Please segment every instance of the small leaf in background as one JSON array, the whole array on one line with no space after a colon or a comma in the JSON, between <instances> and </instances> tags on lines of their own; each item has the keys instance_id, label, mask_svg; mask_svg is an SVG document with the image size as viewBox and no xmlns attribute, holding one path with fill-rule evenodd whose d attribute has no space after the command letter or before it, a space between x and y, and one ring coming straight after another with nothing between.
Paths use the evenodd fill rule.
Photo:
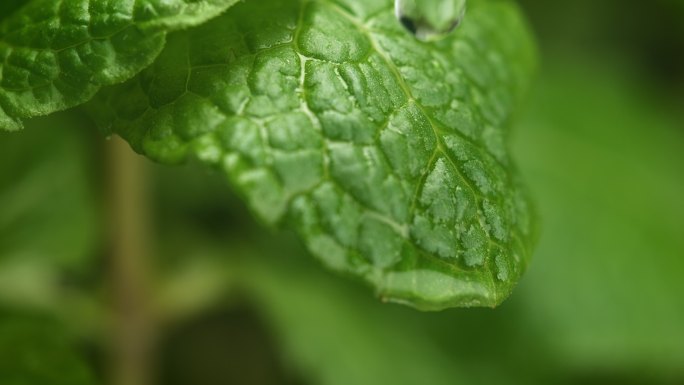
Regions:
<instances>
[{"instance_id":1,"label":"small leaf in background","mask_svg":"<svg viewBox=\"0 0 684 385\"><path fill-rule=\"evenodd\" d=\"M392 1L251 1L237 6L221 17L198 28L174 34L155 64L131 81L105 91L91 107L107 132L114 132L128 140L137 151L161 162L176 163L192 157L223 170L262 220L270 224L290 219L315 255L331 268L361 277L373 285L381 298L425 309L438 309L454 306L496 306L508 296L527 265L533 241L533 217L507 150L507 127L533 69L534 53L531 38L516 6L506 1L473 0L463 27L439 43L423 43L406 32L396 18Z\"/></svg>"},{"instance_id":2,"label":"small leaf in background","mask_svg":"<svg viewBox=\"0 0 684 385\"><path fill-rule=\"evenodd\" d=\"M23 119L45 115L79 105L87 101L103 86L119 83L130 78L151 63L164 46L165 32L199 24L217 15L234 4L238 0L170 0L116 1L94 0L56 1L52 0L30 0L26 1L11 1L0 8L0 119L0 130L15 130L21 128Z\"/></svg>"}]
</instances>

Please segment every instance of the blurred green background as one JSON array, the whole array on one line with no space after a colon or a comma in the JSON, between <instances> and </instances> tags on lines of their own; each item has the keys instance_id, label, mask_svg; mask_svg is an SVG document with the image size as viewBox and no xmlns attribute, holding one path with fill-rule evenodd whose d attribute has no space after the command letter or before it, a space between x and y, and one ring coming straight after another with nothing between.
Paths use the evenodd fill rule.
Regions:
<instances>
[{"instance_id":1,"label":"blurred green background","mask_svg":"<svg viewBox=\"0 0 684 385\"><path fill-rule=\"evenodd\" d=\"M559 2L520 0L538 37L541 53L538 77L517 120L512 143L518 165L537 201L542 231L533 262L513 296L497 309L455 309L432 314L376 301L365 286L327 272L308 256L292 233L268 230L254 222L221 176L194 167L164 168L122 151L117 141L103 139L86 119L74 112L31 121L22 133L0 135L0 385L82 385L101 384L132 385L135 377L159 385L270 384L325 385L375 384L684 384L684 1L625 2L616 0ZM132 215L140 227L120 233L114 230L121 213L112 197L116 183L124 181L137 203ZM143 254L143 260L118 262L116 240L131 240ZM111 176L110 164L134 170L133 175Z\"/></svg>"}]
</instances>

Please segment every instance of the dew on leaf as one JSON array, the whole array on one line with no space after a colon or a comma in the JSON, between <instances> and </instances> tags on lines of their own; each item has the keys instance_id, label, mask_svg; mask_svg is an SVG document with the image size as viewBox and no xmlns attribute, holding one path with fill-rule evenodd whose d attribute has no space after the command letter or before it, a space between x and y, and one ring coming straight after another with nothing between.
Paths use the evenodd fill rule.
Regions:
<instances>
[{"instance_id":1,"label":"dew on leaf","mask_svg":"<svg viewBox=\"0 0 684 385\"><path fill-rule=\"evenodd\" d=\"M168 162L196 158L211 167L221 168L235 189L262 222L294 227L311 252L328 267L364 279L385 299L427 309L440 309L451 306L495 306L508 296L529 260L533 216L515 170L508 161L507 122L531 69L532 43L511 1L483 1L468 14L467 22L441 42L423 44L420 40L435 40L448 35L462 19L465 0L398 0L396 13L415 34L406 33L392 14L394 0L304 1L261 0L244 2L215 20L183 34L173 34L156 63L126 84L107 89L92 107L103 111L101 122L107 132L119 133L143 154ZM163 94L146 86L154 79L177 79L186 93ZM495 265L498 254L505 264Z\"/></svg>"},{"instance_id":2,"label":"dew on leaf","mask_svg":"<svg viewBox=\"0 0 684 385\"><path fill-rule=\"evenodd\" d=\"M462 21L465 14L466 6L466 0L395 0L395 13L402 25L418 39L424 41L432 41L439 40L445 37L459 26Z\"/></svg>"}]
</instances>

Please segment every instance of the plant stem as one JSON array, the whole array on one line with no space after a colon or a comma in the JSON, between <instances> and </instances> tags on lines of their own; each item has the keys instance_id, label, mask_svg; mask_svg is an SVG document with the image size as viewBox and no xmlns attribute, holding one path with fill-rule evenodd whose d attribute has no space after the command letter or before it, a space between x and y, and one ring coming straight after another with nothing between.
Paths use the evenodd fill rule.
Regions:
<instances>
[{"instance_id":1,"label":"plant stem","mask_svg":"<svg viewBox=\"0 0 684 385\"><path fill-rule=\"evenodd\" d=\"M150 230L149 206L147 190L146 164L144 160L133 152L127 144L117 137L108 141L107 149L108 157L108 172L110 196L110 235L111 239L110 262L110 275L113 298L113 308L111 340L111 385L148 385L152 383L152 358L154 342L154 317L150 306L149 283Z\"/></svg>"}]
</instances>

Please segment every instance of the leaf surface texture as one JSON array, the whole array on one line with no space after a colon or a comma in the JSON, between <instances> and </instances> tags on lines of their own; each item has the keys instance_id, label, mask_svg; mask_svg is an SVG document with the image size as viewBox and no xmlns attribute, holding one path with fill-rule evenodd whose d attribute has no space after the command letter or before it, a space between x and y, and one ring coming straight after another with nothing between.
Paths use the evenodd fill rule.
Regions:
<instances>
[{"instance_id":1,"label":"leaf surface texture","mask_svg":"<svg viewBox=\"0 0 684 385\"><path fill-rule=\"evenodd\" d=\"M120 134L138 151L160 162L175 163L194 157L225 172L259 218L270 224L292 222L313 254L332 269L359 276L373 285L383 299L429 309L457 306L496 306L507 296L527 265L533 234L533 221L529 204L517 178L506 146L508 122L534 67L534 46L517 7L507 1L472 1L464 26L445 40L434 43L419 42L397 22L391 1L269 1L246 2L199 28L172 35L157 61L133 80L105 91L92 107L107 132Z\"/></svg>"},{"instance_id":2,"label":"leaf surface texture","mask_svg":"<svg viewBox=\"0 0 684 385\"><path fill-rule=\"evenodd\" d=\"M23 119L40 116L79 105L87 101L103 86L115 84L129 79L152 62L163 48L166 32L199 24L213 17L234 4L236 0L32 0L28 1L10 1L0 8L0 105L0 129L11 130L21 129Z\"/></svg>"}]
</instances>

